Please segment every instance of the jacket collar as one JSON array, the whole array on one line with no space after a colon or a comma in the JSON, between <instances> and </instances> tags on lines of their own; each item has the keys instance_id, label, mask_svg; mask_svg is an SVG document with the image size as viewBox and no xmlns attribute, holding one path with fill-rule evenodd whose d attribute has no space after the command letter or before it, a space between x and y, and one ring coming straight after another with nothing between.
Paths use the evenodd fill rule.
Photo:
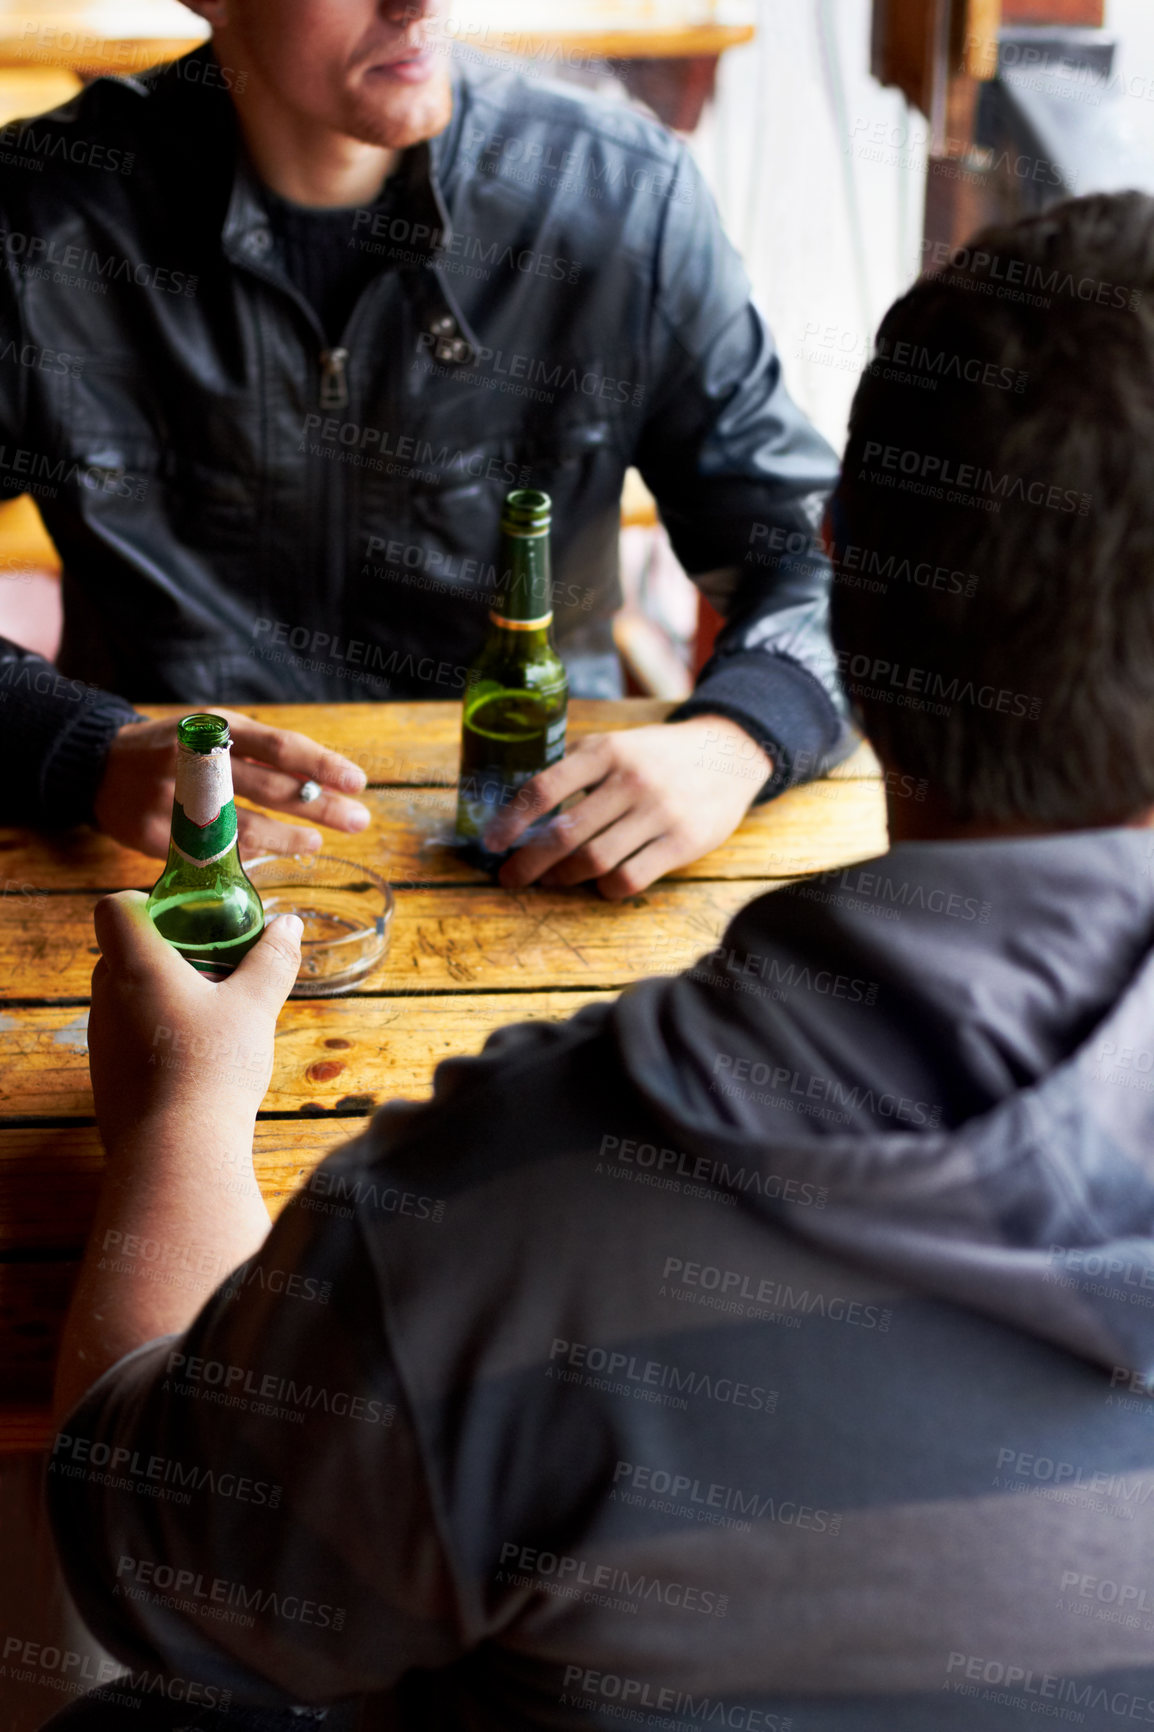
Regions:
<instances>
[{"instance_id":1,"label":"jacket collar","mask_svg":"<svg viewBox=\"0 0 1154 1732\"><path fill-rule=\"evenodd\" d=\"M405 253L421 255L421 265L402 270L423 330L435 338L434 358L443 365L466 366L474 362L480 343L465 317L442 265L451 255L453 232L451 218L441 188L441 176L451 170L459 142L464 94L460 74L453 69L453 111L447 128L433 138L406 151L396 171L402 182L397 215L406 225ZM245 148L230 100L226 98L228 113L220 117L232 158L232 182L221 233L223 253L236 265L264 267L274 244L262 186ZM209 43L183 59L212 68L216 63ZM201 88L199 79L185 75L183 82L188 88Z\"/></svg>"}]
</instances>

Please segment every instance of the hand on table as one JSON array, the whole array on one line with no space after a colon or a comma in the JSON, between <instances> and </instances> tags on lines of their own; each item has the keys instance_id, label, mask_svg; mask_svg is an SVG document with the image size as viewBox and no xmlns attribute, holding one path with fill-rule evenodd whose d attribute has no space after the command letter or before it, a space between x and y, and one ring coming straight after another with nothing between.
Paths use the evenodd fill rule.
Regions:
<instances>
[{"instance_id":1,"label":"hand on table","mask_svg":"<svg viewBox=\"0 0 1154 1732\"><path fill-rule=\"evenodd\" d=\"M259 804L347 832L363 830L371 819L367 807L345 796L358 793L365 787L366 774L349 760L298 733L266 726L226 709L213 710L229 722L233 743L232 766L235 793ZM126 724L114 736L93 808L98 826L123 845L160 859L168 852L177 752L177 719ZM267 853L317 852L323 844L320 832L299 822L289 824L237 806L241 858ZM318 800L303 806L298 797L302 782L312 779L325 790Z\"/></svg>"},{"instance_id":2,"label":"hand on table","mask_svg":"<svg viewBox=\"0 0 1154 1732\"><path fill-rule=\"evenodd\" d=\"M253 1122L271 1076L276 1019L296 976L300 958L300 922L294 915L275 918L232 974L217 985L207 980L159 935L147 913L144 893L130 891L102 898L95 907L94 923L101 954L93 973L88 1042L97 1120L108 1152L175 1117L195 1128L195 1135L238 1133L251 1146Z\"/></svg>"},{"instance_id":3,"label":"hand on table","mask_svg":"<svg viewBox=\"0 0 1154 1732\"><path fill-rule=\"evenodd\" d=\"M499 877L504 888L517 889L537 881L548 887L570 886L594 877L603 896L618 900L640 891L668 871L697 859L728 838L773 770L770 758L741 727L726 718L706 714L683 721L587 737L559 763L542 772L521 790L516 802L485 832L485 845L497 854L511 847L529 824L575 793L587 789L585 798L553 820L541 837L520 848L502 867Z\"/></svg>"}]
</instances>

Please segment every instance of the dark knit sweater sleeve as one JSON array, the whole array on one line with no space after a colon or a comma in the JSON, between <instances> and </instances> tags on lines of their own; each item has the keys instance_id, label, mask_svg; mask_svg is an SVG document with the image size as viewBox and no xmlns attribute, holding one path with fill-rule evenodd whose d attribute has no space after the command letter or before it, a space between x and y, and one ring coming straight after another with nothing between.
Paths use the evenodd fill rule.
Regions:
<instances>
[{"instance_id":1,"label":"dark knit sweater sleeve","mask_svg":"<svg viewBox=\"0 0 1154 1732\"><path fill-rule=\"evenodd\" d=\"M140 718L131 705L119 697L62 675L53 664L34 653L0 637L0 737L7 771L0 799L0 822L51 828L91 821L93 802L102 777L108 748L119 727Z\"/></svg>"}]
</instances>

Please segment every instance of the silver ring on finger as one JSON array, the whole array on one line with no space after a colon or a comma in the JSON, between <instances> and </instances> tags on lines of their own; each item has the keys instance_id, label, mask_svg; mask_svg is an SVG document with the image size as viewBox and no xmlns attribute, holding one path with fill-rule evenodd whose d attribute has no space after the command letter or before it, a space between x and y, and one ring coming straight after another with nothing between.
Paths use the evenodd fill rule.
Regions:
<instances>
[{"instance_id":1,"label":"silver ring on finger","mask_svg":"<svg viewBox=\"0 0 1154 1732\"><path fill-rule=\"evenodd\" d=\"M309 804L319 799L323 791L320 783L310 779L301 784L298 791L298 799L303 803Z\"/></svg>"}]
</instances>

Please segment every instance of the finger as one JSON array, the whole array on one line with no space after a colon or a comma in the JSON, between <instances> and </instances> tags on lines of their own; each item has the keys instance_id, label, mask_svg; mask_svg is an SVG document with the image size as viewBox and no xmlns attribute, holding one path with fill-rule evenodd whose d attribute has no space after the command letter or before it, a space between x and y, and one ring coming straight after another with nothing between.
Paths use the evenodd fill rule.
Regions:
<instances>
[{"instance_id":1,"label":"finger","mask_svg":"<svg viewBox=\"0 0 1154 1732\"><path fill-rule=\"evenodd\" d=\"M543 875L542 884L549 888L564 888L592 879L600 879L640 850L659 839L660 833L654 814L632 812L598 834Z\"/></svg>"},{"instance_id":2,"label":"finger","mask_svg":"<svg viewBox=\"0 0 1154 1732\"><path fill-rule=\"evenodd\" d=\"M484 845L493 852L498 853L512 846L529 825L578 791L595 787L606 778L611 767L608 743L599 736L582 742L575 751L556 764L541 772L521 788L507 810L495 819L484 833Z\"/></svg>"},{"instance_id":3,"label":"finger","mask_svg":"<svg viewBox=\"0 0 1154 1732\"><path fill-rule=\"evenodd\" d=\"M282 771L299 783L305 780L315 780L323 786L354 794L362 791L366 782L365 772L349 759L299 733L272 728L230 711L219 711L229 722L236 755L266 764Z\"/></svg>"},{"instance_id":4,"label":"finger","mask_svg":"<svg viewBox=\"0 0 1154 1732\"><path fill-rule=\"evenodd\" d=\"M279 855L317 853L324 844L320 832L304 826L287 824L263 814L238 808L238 835L242 861L249 861L261 854L270 853Z\"/></svg>"},{"instance_id":5,"label":"finger","mask_svg":"<svg viewBox=\"0 0 1154 1732\"><path fill-rule=\"evenodd\" d=\"M296 814L306 812L310 820L347 832L356 832L365 829L371 820L370 810L359 802L334 793L324 793L313 802L302 804L300 797L301 781L250 761L240 760L234 765L234 788L236 792L258 804Z\"/></svg>"},{"instance_id":6,"label":"finger","mask_svg":"<svg viewBox=\"0 0 1154 1732\"><path fill-rule=\"evenodd\" d=\"M139 852L154 860L163 861L167 857L171 836L171 823L168 817L163 817L156 813L146 818L136 844Z\"/></svg>"},{"instance_id":7,"label":"finger","mask_svg":"<svg viewBox=\"0 0 1154 1732\"><path fill-rule=\"evenodd\" d=\"M625 815L630 805L628 790L612 778L588 795L567 812L559 814L544 828L539 836L521 846L505 864L500 874L500 882L508 889L519 888L537 880L550 869Z\"/></svg>"},{"instance_id":8,"label":"finger","mask_svg":"<svg viewBox=\"0 0 1154 1732\"><path fill-rule=\"evenodd\" d=\"M606 900L621 900L638 893L685 861L679 855L676 846L665 836L642 848L610 872L598 879L598 890Z\"/></svg>"},{"instance_id":9,"label":"finger","mask_svg":"<svg viewBox=\"0 0 1154 1732\"><path fill-rule=\"evenodd\" d=\"M152 771L157 776L173 777L178 757L178 718L160 718L127 724L118 733L117 739L132 747L133 753L148 757Z\"/></svg>"},{"instance_id":10,"label":"finger","mask_svg":"<svg viewBox=\"0 0 1154 1732\"><path fill-rule=\"evenodd\" d=\"M222 984L222 990L253 998L270 1014L275 1015L283 1005L295 980L300 965L300 949L303 924L299 916L288 914L274 917L266 926L259 941L246 955L234 971Z\"/></svg>"},{"instance_id":11,"label":"finger","mask_svg":"<svg viewBox=\"0 0 1154 1732\"><path fill-rule=\"evenodd\" d=\"M156 929L147 911L147 895L139 891L127 891L101 898L94 908L95 935L103 957L112 975L124 980L140 980L154 975L170 973L184 982L187 966L177 951L171 947Z\"/></svg>"}]
</instances>

